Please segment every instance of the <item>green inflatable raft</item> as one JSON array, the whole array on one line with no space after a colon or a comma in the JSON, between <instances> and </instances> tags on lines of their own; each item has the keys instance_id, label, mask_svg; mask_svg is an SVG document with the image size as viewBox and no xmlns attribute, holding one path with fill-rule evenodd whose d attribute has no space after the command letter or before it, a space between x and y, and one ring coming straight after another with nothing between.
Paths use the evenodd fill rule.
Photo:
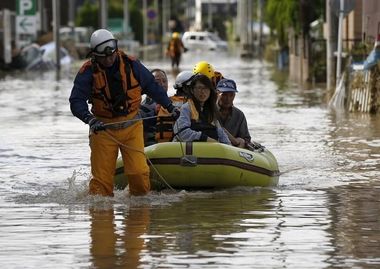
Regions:
<instances>
[{"instance_id":1,"label":"green inflatable raft","mask_svg":"<svg viewBox=\"0 0 380 269\"><path fill-rule=\"evenodd\" d=\"M145 152L150 168L150 172L151 186L153 190L160 190L165 188L184 189L225 188L240 186L274 186L278 184L279 176L279 171L277 161L271 152L264 147L260 146L252 150L243 149L220 143L194 142L166 142L149 146L145 148ZM124 173L123 161L119 158L117 162L114 181L116 189L123 189L128 185L128 180Z\"/></svg>"}]
</instances>

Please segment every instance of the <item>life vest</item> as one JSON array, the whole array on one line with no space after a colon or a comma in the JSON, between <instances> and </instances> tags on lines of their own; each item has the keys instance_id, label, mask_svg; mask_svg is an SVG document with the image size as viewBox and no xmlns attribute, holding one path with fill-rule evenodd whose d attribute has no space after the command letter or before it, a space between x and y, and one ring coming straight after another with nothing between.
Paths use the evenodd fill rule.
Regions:
<instances>
[{"instance_id":1,"label":"life vest","mask_svg":"<svg viewBox=\"0 0 380 269\"><path fill-rule=\"evenodd\" d=\"M94 115L100 117L111 118L119 116L124 116L128 114L136 114L139 109L141 101L141 94L142 90L139 83L132 72L131 63L134 59L129 57L121 51L116 51L119 62L119 74L114 74L120 79L107 77L106 72L97 63L89 61L84 64L82 68L90 65L93 71L93 82L90 102L92 106L91 110Z\"/></svg>"},{"instance_id":2,"label":"life vest","mask_svg":"<svg viewBox=\"0 0 380 269\"><path fill-rule=\"evenodd\" d=\"M218 71L214 71L214 78L215 88L216 86L221 79L224 79L223 74Z\"/></svg>"},{"instance_id":3,"label":"life vest","mask_svg":"<svg viewBox=\"0 0 380 269\"><path fill-rule=\"evenodd\" d=\"M170 57L175 57L180 55L181 54L181 50L183 46L182 41L178 38L174 38L169 41L168 50L167 48Z\"/></svg>"},{"instance_id":4,"label":"life vest","mask_svg":"<svg viewBox=\"0 0 380 269\"><path fill-rule=\"evenodd\" d=\"M199 114L199 113L196 108L194 102L190 99L188 100L189 104L191 113L191 124L190 128L195 131L200 131L209 137L214 139L218 141L219 140L218 135L217 128L215 122L211 123L208 123L207 115L207 111L206 114Z\"/></svg>"},{"instance_id":5,"label":"life vest","mask_svg":"<svg viewBox=\"0 0 380 269\"><path fill-rule=\"evenodd\" d=\"M174 137L173 126L175 121L174 119L168 111L162 107L161 106L157 114L156 132L155 136L157 144L158 143L163 142L167 142L172 141L173 137ZM186 97L184 96L179 96L173 95L175 96L170 97L172 104L176 107L180 108L186 101Z\"/></svg>"}]
</instances>

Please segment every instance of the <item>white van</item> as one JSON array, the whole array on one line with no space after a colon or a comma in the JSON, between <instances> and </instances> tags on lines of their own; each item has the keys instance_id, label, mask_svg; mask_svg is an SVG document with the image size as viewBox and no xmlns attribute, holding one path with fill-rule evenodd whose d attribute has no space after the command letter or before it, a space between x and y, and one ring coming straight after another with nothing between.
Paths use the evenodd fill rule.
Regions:
<instances>
[{"instance_id":1,"label":"white van","mask_svg":"<svg viewBox=\"0 0 380 269\"><path fill-rule=\"evenodd\" d=\"M226 41L221 40L217 35L211 32L203 31L205 32L185 32L182 37L182 41L186 49L191 50L226 50L228 49L228 45Z\"/></svg>"}]
</instances>

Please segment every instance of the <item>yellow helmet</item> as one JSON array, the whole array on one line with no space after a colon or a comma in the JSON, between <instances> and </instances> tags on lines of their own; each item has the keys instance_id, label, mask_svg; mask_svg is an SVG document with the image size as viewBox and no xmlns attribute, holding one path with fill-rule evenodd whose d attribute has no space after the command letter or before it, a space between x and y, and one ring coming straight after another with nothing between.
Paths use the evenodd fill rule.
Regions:
<instances>
[{"instance_id":1,"label":"yellow helmet","mask_svg":"<svg viewBox=\"0 0 380 269\"><path fill-rule=\"evenodd\" d=\"M179 38L179 33L177 32L173 32L172 34L172 38L175 39L175 38Z\"/></svg>"},{"instance_id":2,"label":"yellow helmet","mask_svg":"<svg viewBox=\"0 0 380 269\"><path fill-rule=\"evenodd\" d=\"M214 69L212 65L205 61L200 61L194 66L193 71L194 74L201 74L205 75L210 79L212 80L215 75L215 73Z\"/></svg>"}]
</instances>

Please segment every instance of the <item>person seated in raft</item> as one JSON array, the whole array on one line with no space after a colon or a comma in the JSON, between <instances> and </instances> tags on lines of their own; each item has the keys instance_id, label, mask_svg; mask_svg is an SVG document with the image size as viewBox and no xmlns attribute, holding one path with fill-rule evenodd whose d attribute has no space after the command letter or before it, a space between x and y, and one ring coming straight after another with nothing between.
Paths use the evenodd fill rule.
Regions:
<instances>
[{"instance_id":1,"label":"person seated in raft","mask_svg":"<svg viewBox=\"0 0 380 269\"><path fill-rule=\"evenodd\" d=\"M161 106L157 114L157 121L155 133L155 138L157 143L173 141L172 140L174 136L173 127L175 120L172 116L166 109ZM181 71L177 76L174 83L173 87L176 91L175 95L169 97L171 100L174 106L180 109L185 102L187 101L188 89L190 85L192 79L194 75L191 71Z\"/></svg>"},{"instance_id":2,"label":"person seated in raft","mask_svg":"<svg viewBox=\"0 0 380 269\"><path fill-rule=\"evenodd\" d=\"M152 145L156 143L155 137L156 133L156 125L157 123L156 118L149 118L157 115L159 110L160 110L161 106L156 103L153 99L147 96L141 104L140 109L140 114L142 118L148 118L143 121L144 137L144 146L148 146ZM167 75L165 71L160 69L152 69L151 72L155 78L155 80L167 93L168 89L168 80ZM169 112L166 113L170 114Z\"/></svg>"},{"instance_id":3,"label":"person seated in raft","mask_svg":"<svg viewBox=\"0 0 380 269\"><path fill-rule=\"evenodd\" d=\"M233 102L236 94L238 92L235 81L228 79L222 79L218 82L217 87L218 98L217 96L217 108L219 113L217 113L217 119L225 129L227 134L231 141L232 145L243 148L245 148L247 143L251 142L251 137L248 130L247 120L244 114L241 110L234 106Z\"/></svg>"},{"instance_id":4,"label":"person seated in raft","mask_svg":"<svg viewBox=\"0 0 380 269\"><path fill-rule=\"evenodd\" d=\"M188 102L182 105L180 115L173 127L175 135L173 141L188 142L194 141L215 142L219 142L231 145L229 138L217 119L216 115L217 111L216 104L216 91L210 79L206 75L198 74L191 80Z\"/></svg>"}]
</instances>

